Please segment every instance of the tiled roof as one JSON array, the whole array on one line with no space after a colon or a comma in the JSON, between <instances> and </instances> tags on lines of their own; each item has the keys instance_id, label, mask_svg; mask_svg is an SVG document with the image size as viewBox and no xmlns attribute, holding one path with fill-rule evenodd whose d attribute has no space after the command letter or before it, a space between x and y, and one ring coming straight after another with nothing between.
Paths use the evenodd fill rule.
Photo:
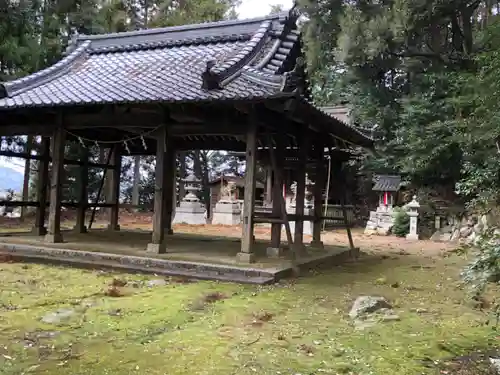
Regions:
<instances>
[{"instance_id":1,"label":"tiled roof","mask_svg":"<svg viewBox=\"0 0 500 375\"><path fill-rule=\"evenodd\" d=\"M297 99L300 116L306 121L314 122L324 130L333 133L345 140L366 147L373 147L373 141L357 130L329 116L315 107L310 101L300 33L297 27L297 20L300 15L294 6L291 11L256 19L227 21L90 36L81 35L74 38L68 47L64 58L49 68L20 79L0 84L0 111L18 108L40 108L81 105L133 103L178 103L293 98Z\"/></svg>"},{"instance_id":2,"label":"tiled roof","mask_svg":"<svg viewBox=\"0 0 500 375\"><path fill-rule=\"evenodd\" d=\"M74 39L68 48L66 57L53 66L24 78L0 84L0 107L42 107L58 105L120 103L127 102L182 102L230 99L244 99L263 98L291 94L297 87L291 74L285 73L285 69L291 70L300 51L299 33L296 29L296 16L293 12L258 19L218 22L102 35L80 36Z\"/></svg>"},{"instance_id":3,"label":"tiled roof","mask_svg":"<svg viewBox=\"0 0 500 375\"><path fill-rule=\"evenodd\" d=\"M376 183L371 190L378 191L383 191L394 192L399 190L401 185L401 176L391 175L376 175L372 180Z\"/></svg>"}]
</instances>

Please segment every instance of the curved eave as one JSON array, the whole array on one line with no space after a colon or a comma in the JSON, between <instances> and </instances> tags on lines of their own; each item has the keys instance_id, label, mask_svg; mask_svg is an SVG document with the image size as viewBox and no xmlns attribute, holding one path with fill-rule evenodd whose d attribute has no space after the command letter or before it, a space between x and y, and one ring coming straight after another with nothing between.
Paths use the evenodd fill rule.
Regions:
<instances>
[{"instance_id":1,"label":"curved eave","mask_svg":"<svg viewBox=\"0 0 500 375\"><path fill-rule=\"evenodd\" d=\"M356 146L361 147L370 152L374 147L374 140L360 132L360 131L345 123L329 115L328 114L307 101L303 99L298 101L298 105L294 115L299 116L309 123L316 125L320 125L323 129L331 134L336 138L352 146Z\"/></svg>"},{"instance_id":2,"label":"curved eave","mask_svg":"<svg viewBox=\"0 0 500 375\"><path fill-rule=\"evenodd\" d=\"M241 50L237 53L221 63L214 66L210 69L210 74L220 82L227 79L231 76L236 74L241 68L250 63L250 62L257 54L261 49L265 42L272 25L272 21L266 20L261 25L257 31Z\"/></svg>"},{"instance_id":3,"label":"curved eave","mask_svg":"<svg viewBox=\"0 0 500 375\"><path fill-rule=\"evenodd\" d=\"M80 59L85 57L86 51L90 44L90 40L80 45L65 57L55 64L45 69L22 78L0 84L0 99L9 98L22 93L32 88L39 86L56 78L68 72L74 64L78 62Z\"/></svg>"},{"instance_id":4,"label":"curved eave","mask_svg":"<svg viewBox=\"0 0 500 375\"><path fill-rule=\"evenodd\" d=\"M213 61L207 61L207 70L202 74L203 87L209 90L221 89L237 77L242 75L251 82L274 89L278 92L291 91L287 84L291 80L284 68L291 58L297 57L292 54L293 50L300 46L300 32L296 30L297 19L300 15L294 6L289 12L283 13L278 17L266 19L252 37L242 49L227 59L219 62ZM257 56L263 52L265 44L274 40L272 47L264 56ZM295 62L287 65L295 66ZM279 24L273 21L279 20Z\"/></svg>"}]
</instances>

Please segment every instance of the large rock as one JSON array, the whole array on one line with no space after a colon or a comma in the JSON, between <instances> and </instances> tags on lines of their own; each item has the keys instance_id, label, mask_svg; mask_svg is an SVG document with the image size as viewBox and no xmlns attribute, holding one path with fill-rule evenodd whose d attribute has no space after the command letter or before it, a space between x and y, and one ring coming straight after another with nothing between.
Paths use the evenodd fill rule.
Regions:
<instances>
[{"instance_id":1,"label":"large rock","mask_svg":"<svg viewBox=\"0 0 500 375\"><path fill-rule=\"evenodd\" d=\"M48 324L58 324L69 319L69 318L75 314L75 311L72 309L62 308L47 314L41 318L41 322Z\"/></svg>"},{"instance_id":2,"label":"large rock","mask_svg":"<svg viewBox=\"0 0 500 375\"><path fill-rule=\"evenodd\" d=\"M480 234L482 233L484 229L484 225L480 222L478 222L474 227L474 231L476 234Z\"/></svg>"},{"instance_id":3,"label":"large rock","mask_svg":"<svg viewBox=\"0 0 500 375\"><path fill-rule=\"evenodd\" d=\"M462 238L466 238L471 235L472 232L473 234L473 228L469 226L465 226L460 229L460 237Z\"/></svg>"},{"instance_id":4,"label":"large rock","mask_svg":"<svg viewBox=\"0 0 500 375\"><path fill-rule=\"evenodd\" d=\"M369 236L377 234L377 230L375 229L370 228L366 228L364 232L364 234Z\"/></svg>"},{"instance_id":5,"label":"large rock","mask_svg":"<svg viewBox=\"0 0 500 375\"><path fill-rule=\"evenodd\" d=\"M500 358L491 358L490 356L489 360L494 371L496 371L497 374L500 374Z\"/></svg>"},{"instance_id":6,"label":"large rock","mask_svg":"<svg viewBox=\"0 0 500 375\"><path fill-rule=\"evenodd\" d=\"M391 228L385 227L379 227L378 229L377 227L376 233L381 236L388 236L390 234L391 230Z\"/></svg>"},{"instance_id":7,"label":"large rock","mask_svg":"<svg viewBox=\"0 0 500 375\"><path fill-rule=\"evenodd\" d=\"M382 297L370 296L359 296L355 301L349 313L350 319L356 319L378 311L382 309L392 309L392 307L386 299Z\"/></svg>"},{"instance_id":8,"label":"large rock","mask_svg":"<svg viewBox=\"0 0 500 375\"><path fill-rule=\"evenodd\" d=\"M455 242L459 241L460 237L460 230L456 229L453 233L450 239L450 241Z\"/></svg>"}]
</instances>

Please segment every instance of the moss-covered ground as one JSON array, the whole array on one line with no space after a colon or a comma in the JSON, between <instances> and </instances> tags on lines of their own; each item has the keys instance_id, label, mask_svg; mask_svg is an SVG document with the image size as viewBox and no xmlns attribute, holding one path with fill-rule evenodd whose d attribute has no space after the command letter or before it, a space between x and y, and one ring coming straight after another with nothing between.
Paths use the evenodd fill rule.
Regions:
<instances>
[{"instance_id":1,"label":"moss-covered ground","mask_svg":"<svg viewBox=\"0 0 500 375\"><path fill-rule=\"evenodd\" d=\"M0 374L93 374L97 375L112 374L330 374L439 374L433 362L497 344L497 334L485 322L486 314L471 307L459 282L459 273L464 260L457 256L377 255L364 255L357 261L326 271L316 272L272 286L261 287L170 279L163 285L148 286L147 280L158 280L153 276L118 274L30 264L0 262ZM378 295L387 297L402 320L381 323L364 330L356 330L347 314L354 299L361 295ZM43 323L41 318L58 310L69 315L54 323Z\"/></svg>"}]
</instances>

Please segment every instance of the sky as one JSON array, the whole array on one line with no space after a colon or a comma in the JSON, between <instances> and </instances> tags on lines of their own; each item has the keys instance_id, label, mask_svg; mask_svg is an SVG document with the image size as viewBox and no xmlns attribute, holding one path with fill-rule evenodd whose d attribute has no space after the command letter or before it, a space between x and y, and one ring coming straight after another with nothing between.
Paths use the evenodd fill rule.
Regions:
<instances>
[{"instance_id":1,"label":"sky","mask_svg":"<svg viewBox=\"0 0 500 375\"><path fill-rule=\"evenodd\" d=\"M264 16L269 14L271 5L282 4L285 10L290 9L293 5L293 0L243 0L238 10L239 16L242 19L247 18L251 18Z\"/></svg>"}]
</instances>

